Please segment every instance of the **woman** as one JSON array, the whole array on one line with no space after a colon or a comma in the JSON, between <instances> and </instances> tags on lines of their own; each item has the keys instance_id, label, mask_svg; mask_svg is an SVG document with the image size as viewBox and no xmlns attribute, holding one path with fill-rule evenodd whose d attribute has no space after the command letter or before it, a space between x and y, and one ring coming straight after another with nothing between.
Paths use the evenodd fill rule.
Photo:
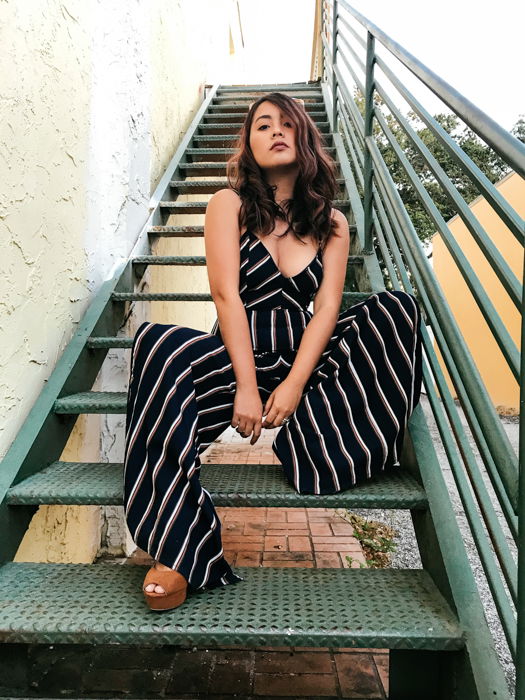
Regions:
<instances>
[{"instance_id":1,"label":"woman","mask_svg":"<svg viewBox=\"0 0 525 700\"><path fill-rule=\"evenodd\" d=\"M380 292L340 313L350 243L347 219L331 206L336 193L335 165L323 150L321 135L299 102L277 91L262 97L251 105L240 134L237 152L228 164L228 187L213 194L207 206L204 231L207 265L211 293L217 309L217 320L210 334L177 325L142 323L133 341L127 409L124 502L128 527L135 542L156 560L145 579L143 589L147 604L154 610L170 610L184 601L188 592L242 581L224 559L218 519L211 498L199 483L200 455L230 424L254 445L263 428L280 428L272 444L288 482L300 493L325 494L344 490L398 464L407 420L419 399L421 372L420 310L413 296L403 292ZM307 308L313 299L313 313Z\"/></svg>"}]
</instances>

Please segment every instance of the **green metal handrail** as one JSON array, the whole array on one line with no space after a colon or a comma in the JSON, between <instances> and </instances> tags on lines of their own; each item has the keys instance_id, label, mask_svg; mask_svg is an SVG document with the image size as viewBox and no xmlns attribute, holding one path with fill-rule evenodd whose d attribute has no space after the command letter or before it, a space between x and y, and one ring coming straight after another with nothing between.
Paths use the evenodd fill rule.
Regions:
<instances>
[{"instance_id":1,"label":"green metal handrail","mask_svg":"<svg viewBox=\"0 0 525 700\"><path fill-rule=\"evenodd\" d=\"M516 668L516 699L525 700L525 630L522 611L525 601L525 536L524 515L525 414L520 412L519 460L512 447L428 260L397 188L374 138L374 127L376 123L460 271L516 380L520 383L520 408L524 403L525 361L478 277L388 125L381 109L374 103L377 94L428 167L481 250L514 305L521 311L525 306L523 286L456 188L444 168L408 123L385 88L376 79L375 70L377 66L444 147L520 243L525 244L525 222L446 131L413 96L389 65L376 54L377 40L476 133L517 173L525 175L525 146L343 0L324 0L321 33L325 71L331 90L331 126L334 133L343 139L345 154L341 164L349 189L362 194L362 207L353 208L359 241L364 255L376 250L391 284L417 295L461 404L503 515L498 514L467 436L426 327L422 326L425 360L423 373L427 394L481 562ZM360 112L353 94L352 83L364 97L364 117ZM508 540L518 543L518 562L514 558ZM356 23L366 30L366 42L351 24ZM522 348L525 334L522 320ZM349 179L344 168L352 171Z\"/></svg>"}]
</instances>

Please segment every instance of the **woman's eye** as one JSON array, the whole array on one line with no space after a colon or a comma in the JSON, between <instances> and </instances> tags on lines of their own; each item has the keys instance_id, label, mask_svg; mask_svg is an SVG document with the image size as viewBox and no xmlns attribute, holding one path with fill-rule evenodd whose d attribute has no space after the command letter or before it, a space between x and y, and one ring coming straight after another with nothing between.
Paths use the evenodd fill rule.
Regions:
<instances>
[{"instance_id":1,"label":"woman's eye","mask_svg":"<svg viewBox=\"0 0 525 700\"><path fill-rule=\"evenodd\" d=\"M260 130L270 125L264 124L266 125L262 125L257 129ZM290 122L286 122L285 125L287 125L291 127L293 126Z\"/></svg>"}]
</instances>

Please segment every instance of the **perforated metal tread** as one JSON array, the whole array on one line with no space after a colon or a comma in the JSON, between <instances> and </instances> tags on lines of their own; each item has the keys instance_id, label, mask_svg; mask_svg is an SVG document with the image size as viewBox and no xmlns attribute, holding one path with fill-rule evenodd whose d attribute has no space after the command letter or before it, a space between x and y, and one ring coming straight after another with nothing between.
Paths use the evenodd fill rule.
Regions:
<instances>
[{"instance_id":1,"label":"perforated metal tread","mask_svg":"<svg viewBox=\"0 0 525 700\"><path fill-rule=\"evenodd\" d=\"M401 469L379 475L373 479L341 493L322 495L299 494L286 481L280 465L270 464L204 464L201 468L200 479L202 484L210 493L214 502L217 506L326 507L357 508L418 509L427 508L427 499L423 488L406 472ZM89 505L121 505L123 501L123 465L118 463L86 463L57 462L9 489L7 495L7 502L12 505L37 504Z\"/></svg>"},{"instance_id":2,"label":"perforated metal tread","mask_svg":"<svg viewBox=\"0 0 525 700\"><path fill-rule=\"evenodd\" d=\"M353 569L292 569L236 567L235 571L245 580L217 588L191 593L181 607L158 614L146 608L141 589L147 567L106 563L90 565L17 563L9 562L0 568L0 641L32 643L114 643L160 645L222 644L326 646L452 650L464 647L464 638L458 622L425 570Z\"/></svg>"}]
</instances>

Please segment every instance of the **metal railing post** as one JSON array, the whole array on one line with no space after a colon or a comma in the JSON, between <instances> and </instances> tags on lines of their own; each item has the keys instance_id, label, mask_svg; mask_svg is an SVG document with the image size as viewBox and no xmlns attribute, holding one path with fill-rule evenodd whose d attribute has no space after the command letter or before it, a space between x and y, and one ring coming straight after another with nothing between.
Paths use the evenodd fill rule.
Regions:
<instances>
[{"instance_id":1,"label":"metal railing post","mask_svg":"<svg viewBox=\"0 0 525 700\"><path fill-rule=\"evenodd\" d=\"M525 604L525 465L525 323L524 319L525 305L525 260L524 258L522 315L521 334L520 412L519 417L519 480L518 503L518 585L516 659L516 689L515 696L516 700L525 700L525 621L522 608Z\"/></svg>"},{"instance_id":2,"label":"metal railing post","mask_svg":"<svg viewBox=\"0 0 525 700\"><path fill-rule=\"evenodd\" d=\"M337 132L338 123L337 110L337 78L335 69L337 46L337 28L338 6L338 0L333 0L332 13L332 90L332 129L334 133Z\"/></svg>"},{"instance_id":3,"label":"metal railing post","mask_svg":"<svg viewBox=\"0 0 525 700\"><path fill-rule=\"evenodd\" d=\"M368 254L373 253L373 241L372 237L373 225L372 208L373 194L372 190L373 180L373 172L372 159L368 145L366 145L364 156L364 246L363 253ZM365 115L364 122L365 144L367 143L367 137L372 137L374 110L373 96L375 88L374 81L375 45L375 37L368 31L367 37L366 72L365 95Z\"/></svg>"}]
</instances>

